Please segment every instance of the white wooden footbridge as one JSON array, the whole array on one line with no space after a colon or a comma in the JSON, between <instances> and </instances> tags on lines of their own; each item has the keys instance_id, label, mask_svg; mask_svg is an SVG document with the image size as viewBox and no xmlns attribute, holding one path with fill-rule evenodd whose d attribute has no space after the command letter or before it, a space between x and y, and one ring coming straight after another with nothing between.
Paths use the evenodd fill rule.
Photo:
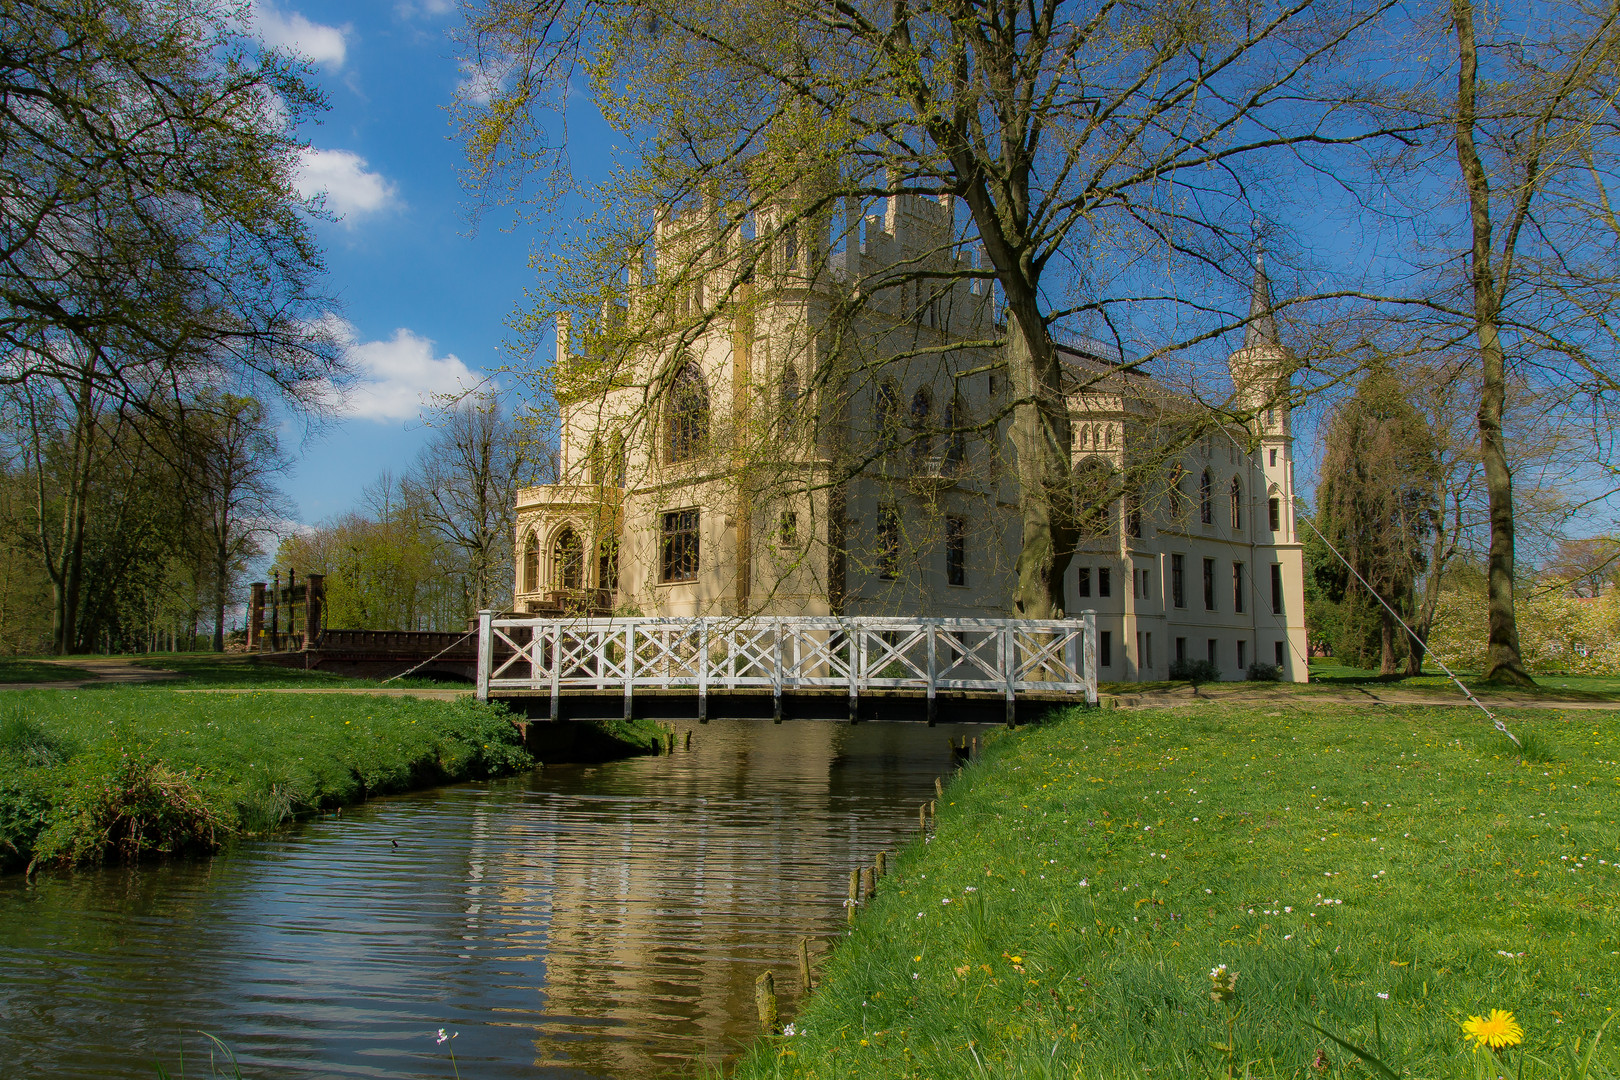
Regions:
<instances>
[{"instance_id":1,"label":"white wooden footbridge","mask_svg":"<svg viewBox=\"0 0 1620 1080\"><path fill-rule=\"evenodd\" d=\"M940 703L1002 706L1007 723L1013 723L1018 702L1097 701L1095 612L1067 620L834 617L733 617L569 619L505 616L480 612L476 680L478 699L549 698L551 719L561 718L577 702L622 698L623 716L630 718L644 698L679 699L685 714L707 722L713 699L750 699L762 711L767 694L772 718L779 722L799 699L847 698L847 718L858 719L863 699L888 702L887 714L935 721Z\"/></svg>"}]
</instances>

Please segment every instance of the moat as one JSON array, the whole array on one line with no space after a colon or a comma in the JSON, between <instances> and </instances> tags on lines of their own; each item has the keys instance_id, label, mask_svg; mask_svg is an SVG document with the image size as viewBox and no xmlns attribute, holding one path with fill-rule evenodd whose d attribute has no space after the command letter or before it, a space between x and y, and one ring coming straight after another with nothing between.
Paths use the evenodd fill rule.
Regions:
<instances>
[{"instance_id":1,"label":"moat","mask_svg":"<svg viewBox=\"0 0 1620 1080\"><path fill-rule=\"evenodd\" d=\"M917 806L951 767L949 739L983 732L979 726L718 721L696 729L690 751L592 766L548 766L521 777L379 800L207 859L0 881L0 1076L151 1078L157 1063L176 1074L183 1041L188 1075L204 1075L205 1031L231 1046L247 1077L449 1077L452 1069L437 1029L451 1033L461 1076L487 1078L643 1078L684 1076L734 1055L753 1036L755 976L769 967L790 1016L799 990L794 948L800 935L830 941L842 930L848 869L915 836Z\"/></svg>"}]
</instances>

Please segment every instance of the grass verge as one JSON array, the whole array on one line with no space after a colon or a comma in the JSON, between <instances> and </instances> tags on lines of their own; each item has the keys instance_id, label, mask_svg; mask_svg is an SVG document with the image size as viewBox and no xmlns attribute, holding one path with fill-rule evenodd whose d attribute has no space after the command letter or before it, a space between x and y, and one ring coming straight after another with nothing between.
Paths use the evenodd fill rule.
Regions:
<instances>
[{"instance_id":1,"label":"grass verge","mask_svg":"<svg viewBox=\"0 0 1620 1080\"><path fill-rule=\"evenodd\" d=\"M146 654L131 661L134 667L179 673L180 678L165 682L168 686L195 688L296 688L301 687L378 688L384 684L381 679L361 679L318 670L304 670L271 663L250 655L234 654L190 654ZM447 684L428 679L408 677L395 679L386 684L392 688L454 688L455 684ZM403 671L409 663L400 665Z\"/></svg>"},{"instance_id":2,"label":"grass verge","mask_svg":"<svg viewBox=\"0 0 1620 1080\"><path fill-rule=\"evenodd\" d=\"M268 694L190 695L139 686L77 691L14 691L0 701L0 871L36 865L71 865L215 849L237 836L265 832L301 815L357 802L370 796L519 771L533 764L503 708L464 699L445 701L373 696Z\"/></svg>"},{"instance_id":3,"label":"grass verge","mask_svg":"<svg viewBox=\"0 0 1620 1080\"><path fill-rule=\"evenodd\" d=\"M1463 709L1342 707L1301 700L1298 707L1246 708L1215 704L1125 713L1068 712L1050 723L999 738L947 788L931 843L913 843L823 970L823 983L796 1020L797 1035L762 1040L735 1070L740 1079L1229 1076L1615 1077L1620 1071L1616 1022L1582 1072L1595 1033L1620 1005L1620 826L1620 730L1606 715L1523 713L1516 726L1534 736L1528 759ZM1464 1048L1461 1021L1510 1008L1526 1030L1523 1046L1498 1055ZM1387 1074L1312 1025L1388 1064ZM1235 972L1235 994L1222 1001L1225 976Z\"/></svg>"}]
</instances>

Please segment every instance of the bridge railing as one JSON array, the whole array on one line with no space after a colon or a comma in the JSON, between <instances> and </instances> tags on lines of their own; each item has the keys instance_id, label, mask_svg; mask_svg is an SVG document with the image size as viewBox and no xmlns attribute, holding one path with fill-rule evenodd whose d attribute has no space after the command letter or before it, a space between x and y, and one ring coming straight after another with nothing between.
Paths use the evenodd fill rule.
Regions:
<instances>
[{"instance_id":1,"label":"bridge railing","mask_svg":"<svg viewBox=\"0 0 1620 1080\"><path fill-rule=\"evenodd\" d=\"M922 691L933 719L937 694L969 690L1004 695L1009 722L1019 692L1058 692L1082 695L1089 704L1097 703L1095 612L1086 611L1076 620L1040 620L861 617L732 617L563 619L497 615L480 612L477 689L480 700L502 691L549 692L553 719L563 691L622 693L627 718L637 690L695 690L700 718L706 718L710 690L771 690L776 718L781 719L781 695L801 690L846 691L852 718L861 695L874 690Z\"/></svg>"}]
</instances>

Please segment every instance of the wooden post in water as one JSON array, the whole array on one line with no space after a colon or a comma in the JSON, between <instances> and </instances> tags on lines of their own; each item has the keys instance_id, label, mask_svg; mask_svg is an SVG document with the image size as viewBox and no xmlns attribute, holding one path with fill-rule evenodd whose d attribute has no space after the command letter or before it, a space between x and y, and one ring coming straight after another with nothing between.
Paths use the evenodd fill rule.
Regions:
<instances>
[{"instance_id":1,"label":"wooden post in water","mask_svg":"<svg viewBox=\"0 0 1620 1080\"><path fill-rule=\"evenodd\" d=\"M755 1000L761 1035L778 1035L778 1014L773 975L769 970L756 977Z\"/></svg>"},{"instance_id":2,"label":"wooden post in water","mask_svg":"<svg viewBox=\"0 0 1620 1080\"><path fill-rule=\"evenodd\" d=\"M860 885L863 903L870 901L875 894L875 875L873 867L862 867L860 873Z\"/></svg>"},{"instance_id":3,"label":"wooden post in water","mask_svg":"<svg viewBox=\"0 0 1620 1080\"><path fill-rule=\"evenodd\" d=\"M931 821L935 818L936 810L936 803L933 799L928 804L928 816Z\"/></svg>"},{"instance_id":4,"label":"wooden post in water","mask_svg":"<svg viewBox=\"0 0 1620 1080\"><path fill-rule=\"evenodd\" d=\"M809 953L810 937L801 937L798 942L797 954L803 994L809 994L813 988L812 972Z\"/></svg>"},{"instance_id":5,"label":"wooden post in water","mask_svg":"<svg viewBox=\"0 0 1620 1080\"><path fill-rule=\"evenodd\" d=\"M936 793L936 797L943 798L943 789L941 777L936 777L934 781L934 785Z\"/></svg>"},{"instance_id":6,"label":"wooden post in water","mask_svg":"<svg viewBox=\"0 0 1620 1080\"><path fill-rule=\"evenodd\" d=\"M684 734L684 745L683 749L690 750L691 746L692 733L690 729L687 729Z\"/></svg>"},{"instance_id":7,"label":"wooden post in water","mask_svg":"<svg viewBox=\"0 0 1620 1080\"><path fill-rule=\"evenodd\" d=\"M918 812L919 830L920 833L925 839L927 835L927 804L920 804Z\"/></svg>"},{"instance_id":8,"label":"wooden post in water","mask_svg":"<svg viewBox=\"0 0 1620 1080\"><path fill-rule=\"evenodd\" d=\"M847 903L847 921L852 924L855 920L856 910L859 897L859 870L853 868L850 872Z\"/></svg>"},{"instance_id":9,"label":"wooden post in water","mask_svg":"<svg viewBox=\"0 0 1620 1080\"><path fill-rule=\"evenodd\" d=\"M874 872L876 877L881 878L885 876L887 871L886 862L886 852L880 851L874 855Z\"/></svg>"}]
</instances>

